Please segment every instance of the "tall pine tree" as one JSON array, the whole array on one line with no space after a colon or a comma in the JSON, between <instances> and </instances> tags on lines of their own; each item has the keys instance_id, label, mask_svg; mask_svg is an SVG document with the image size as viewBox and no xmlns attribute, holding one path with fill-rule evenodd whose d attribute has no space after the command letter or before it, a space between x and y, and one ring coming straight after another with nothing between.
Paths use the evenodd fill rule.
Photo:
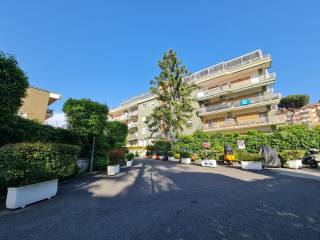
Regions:
<instances>
[{"instance_id":1,"label":"tall pine tree","mask_svg":"<svg viewBox=\"0 0 320 240\"><path fill-rule=\"evenodd\" d=\"M175 52L171 49L166 53L165 53L162 59L158 64L161 70L160 74L153 80L151 82L150 92L156 95L156 98L159 104L154 109L151 115L148 117L146 122L152 138L156 135L156 137L165 138L169 140L174 140L178 134L182 132L184 128L189 127L187 123L191 117L194 109L192 105L193 100L192 93L195 89L195 85L185 82L183 79L188 73L186 68L177 57Z\"/></svg>"}]
</instances>

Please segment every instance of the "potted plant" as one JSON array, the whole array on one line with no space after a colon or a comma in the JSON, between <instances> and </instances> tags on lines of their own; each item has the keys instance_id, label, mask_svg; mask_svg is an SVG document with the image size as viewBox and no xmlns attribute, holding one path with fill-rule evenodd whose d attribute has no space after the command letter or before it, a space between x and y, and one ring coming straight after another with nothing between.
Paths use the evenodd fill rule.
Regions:
<instances>
[{"instance_id":1,"label":"potted plant","mask_svg":"<svg viewBox=\"0 0 320 240\"><path fill-rule=\"evenodd\" d=\"M175 153L174 156L175 161L180 162L181 157L180 154L181 153Z\"/></svg>"},{"instance_id":2,"label":"potted plant","mask_svg":"<svg viewBox=\"0 0 320 240\"><path fill-rule=\"evenodd\" d=\"M139 158L139 152L137 150L134 155L135 155L135 158Z\"/></svg>"},{"instance_id":3,"label":"potted plant","mask_svg":"<svg viewBox=\"0 0 320 240\"><path fill-rule=\"evenodd\" d=\"M241 168L245 170L262 170L262 161L264 160L262 155L253 153L249 153L244 150L238 150L237 152L236 150L235 158L239 161L241 161Z\"/></svg>"},{"instance_id":4,"label":"potted plant","mask_svg":"<svg viewBox=\"0 0 320 240\"><path fill-rule=\"evenodd\" d=\"M191 164L191 153L187 151L184 151L180 152L181 159L181 163L184 164Z\"/></svg>"},{"instance_id":5,"label":"potted plant","mask_svg":"<svg viewBox=\"0 0 320 240\"><path fill-rule=\"evenodd\" d=\"M111 176L117 175L120 171L120 161L123 160L124 156L124 151L121 149L114 149L116 150L111 150L109 153L109 162L107 170L108 175Z\"/></svg>"},{"instance_id":6,"label":"potted plant","mask_svg":"<svg viewBox=\"0 0 320 240\"><path fill-rule=\"evenodd\" d=\"M302 168L302 159L305 155L305 151L303 150L284 150L279 153L279 155L283 163L284 164L288 164L289 168L295 169L299 169Z\"/></svg>"},{"instance_id":7,"label":"potted plant","mask_svg":"<svg viewBox=\"0 0 320 240\"><path fill-rule=\"evenodd\" d=\"M133 160L135 156L133 153L127 153L126 156L126 163L127 167L131 167L132 165Z\"/></svg>"},{"instance_id":8,"label":"potted plant","mask_svg":"<svg viewBox=\"0 0 320 240\"><path fill-rule=\"evenodd\" d=\"M0 149L0 174L3 178L1 183L8 187L7 190L6 207L10 209L23 208L29 204L54 197L57 193L58 183L58 179L70 177L77 174L78 168L76 164L76 160L79 152L79 148L75 146L63 144L26 143L6 145Z\"/></svg>"},{"instance_id":9,"label":"potted plant","mask_svg":"<svg viewBox=\"0 0 320 240\"><path fill-rule=\"evenodd\" d=\"M148 150L146 152L146 158L152 158L152 152Z\"/></svg>"},{"instance_id":10,"label":"potted plant","mask_svg":"<svg viewBox=\"0 0 320 240\"><path fill-rule=\"evenodd\" d=\"M168 160L170 161L174 161L175 157L174 159L174 152L172 151L168 151L167 156L168 154Z\"/></svg>"},{"instance_id":11,"label":"potted plant","mask_svg":"<svg viewBox=\"0 0 320 240\"><path fill-rule=\"evenodd\" d=\"M158 151L157 153L157 157L155 157L159 160L163 160L164 159L164 155L163 151Z\"/></svg>"},{"instance_id":12,"label":"potted plant","mask_svg":"<svg viewBox=\"0 0 320 240\"><path fill-rule=\"evenodd\" d=\"M216 167L217 165L216 160L213 158L216 158L216 154L213 150L209 149L204 149L200 151L199 155L201 158L201 165L204 167Z\"/></svg>"}]
</instances>

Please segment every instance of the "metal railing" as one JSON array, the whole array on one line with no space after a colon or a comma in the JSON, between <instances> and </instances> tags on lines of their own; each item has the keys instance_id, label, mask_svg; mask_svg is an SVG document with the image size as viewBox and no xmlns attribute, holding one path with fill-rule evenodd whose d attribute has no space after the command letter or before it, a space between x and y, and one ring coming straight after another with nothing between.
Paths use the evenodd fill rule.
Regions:
<instances>
[{"instance_id":1,"label":"metal railing","mask_svg":"<svg viewBox=\"0 0 320 240\"><path fill-rule=\"evenodd\" d=\"M248 104L243 104L242 106L241 101L236 101L223 103L206 107L202 108L200 108L199 114L202 114L220 110L225 109L246 106L256 104L262 102L270 101L273 100L282 98L280 93L270 93L265 95L248 99Z\"/></svg>"},{"instance_id":2,"label":"metal railing","mask_svg":"<svg viewBox=\"0 0 320 240\"><path fill-rule=\"evenodd\" d=\"M258 119L256 119L249 121L238 121L240 122L235 121L222 124L213 124L215 123L208 124L204 124L203 123L202 128L206 130L213 129L226 128L231 127L255 125L260 124L273 123L278 124L285 123L286 121L286 116L284 115L271 115L271 116Z\"/></svg>"},{"instance_id":3,"label":"metal railing","mask_svg":"<svg viewBox=\"0 0 320 240\"><path fill-rule=\"evenodd\" d=\"M229 85L223 85L220 87L219 87L205 91L198 91L197 98L197 99L201 99L209 97L213 95L221 95L225 93L234 91L239 89L248 87L256 85L270 82L271 79L275 79L276 78L276 74L274 73L270 73L265 76L260 76L256 78L257 82L251 82L241 85L235 85L237 86Z\"/></svg>"},{"instance_id":4,"label":"metal railing","mask_svg":"<svg viewBox=\"0 0 320 240\"><path fill-rule=\"evenodd\" d=\"M236 58L229 60L230 61L220 63L207 68L198 72L192 74L185 77L184 80L188 82L190 81L194 81L200 79L204 77L211 76L219 75L219 74L239 68L257 61L267 58L271 57L270 56L269 54L263 55L261 50L257 50L255 51Z\"/></svg>"}]
</instances>

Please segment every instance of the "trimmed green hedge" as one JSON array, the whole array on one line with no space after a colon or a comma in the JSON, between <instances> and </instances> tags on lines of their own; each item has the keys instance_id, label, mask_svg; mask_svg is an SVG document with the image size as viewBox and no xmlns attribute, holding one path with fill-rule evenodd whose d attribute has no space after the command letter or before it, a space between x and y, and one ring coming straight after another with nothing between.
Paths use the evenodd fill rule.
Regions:
<instances>
[{"instance_id":1,"label":"trimmed green hedge","mask_svg":"<svg viewBox=\"0 0 320 240\"><path fill-rule=\"evenodd\" d=\"M279 156L284 163L286 163L288 161L293 160L297 160L301 159L305 156L306 152L307 151L301 150L285 150L281 152L280 151Z\"/></svg>"},{"instance_id":2,"label":"trimmed green hedge","mask_svg":"<svg viewBox=\"0 0 320 240\"><path fill-rule=\"evenodd\" d=\"M63 179L76 175L78 171L78 168L76 162L80 149L76 146L64 144L27 143L19 143L17 144L12 144L6 145L0 148L0 189L8 187L14 187L26 185L48 180L56 178Z\"/></svg>"},{"instance_id":3,"label":"trimmed green hedge","mask_svg":"<svg viewBox=\"0 0 320 240\"><path fill-rule=\"evenodd\" d=\"M246 151L242 150L237 150L235 153L235 159L238 161L263 161L264 159L262 155L257 153L250 153Z\"/></svg>"},{"instance_id":4,"label":"trimmed green hedge","mask_svg":"<svg viewBox=\"0 0 320 240\"><path fill-rule=\"evenodd\" d=\"M313 128L303 125L292 125L281 127L273 133L268 134L255 131L251 131L244 135L240 135L237 133L228 133L224 134L220 133L214 134L208 134L198 130L191 135L180 135L174 144L173 148L174 152L179 152L183 149L187 149L195 153L199 153L203 148L202 144L206 142L210 143L212 147L210 147L220 155L223 153L223 146L227 144L232 146L235 150L237 147L237 140L244 140L246 145L246 151L250 153L258 153L262 145L268 145L275 149L279 152L285 150L297 149L308 150L311 148L320 148L320 127Z\"/></svg>"}]
</instances>

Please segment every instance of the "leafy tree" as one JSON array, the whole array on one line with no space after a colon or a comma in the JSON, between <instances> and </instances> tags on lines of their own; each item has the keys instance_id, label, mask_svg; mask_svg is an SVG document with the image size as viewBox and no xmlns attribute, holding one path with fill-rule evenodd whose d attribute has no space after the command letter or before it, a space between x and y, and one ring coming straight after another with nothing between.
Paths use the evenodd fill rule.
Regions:
<instances>
[{"instance_id":1,"label":"leafy tree","mask_svg":"<svg viewBox=\"0 0 320 240\"><path fill-rule=\"evenodd\" d=\"M17 61L14 56L7 55L0 51L0 107L1 111L0 118L0 125L5 125L9 122L13 120L22 104L22 99L26 94L26 89L29 87L28 78L18 65Z\"/></svg>"},{"instance_id":2,"label":"leafy tree","mask_svg":"<svg viewBox=\"0 0 320 240\"><path fill-rule=\"evenodd\" d=\"M300 108L308 104L310 100L310 97L307 95L299 94L295 94L297 95L290 95L281 99L279 106L279 107L284 108L291 109Z\"/></svg>"},{"instance_id":3,"label":"leafy tree","mask_svg":"<svg viewBox=\"0 0 320 240\"><path fill-rule=\"evenodd\" d=\"M89 99L78 99L80 100L70 98L64 103L63 110L66 116L68 124L68 128L81 136L85 136L92 139L92 150L90 167L90 171L92 171L95 144L95 140L97 136L101 136L106 128L107 122L108 107L106 105L96 102L92 101Z\"/></svg>"},{"instance_id":4,"label":"leafy tree","mask_svg":"<svg viewBox=\"0 0 320 240\"><path fill-rule=\"evenodd\" d=\"M128 132L128 128L126 124L118 121L109 121L108 120L107 125L105 132L105 135L108 142L109 148L109 149L113 149L120 148L126 145L126 139Z\"/></svg>"},{"instance_id":5,"label":"leafy tree","mask_svg":"<svg viewBox=\"0 0 320 240\"><path fill-rule=\"evenodd\" d=\"M151 82L150 92L156 95L156 98L159 104L153 111L151 115L148 117L146 122L149 130L152 136L158 133L158 137L174 140L180 132L182 132L185 127L188 127L187 122L192 115L193 110L192 103L193 100L191 95L195 88L195 85L186 83L183 79L187 74L187 69L177 57L175 52L171 49L166 53L164 54L163 58L158 64L161 71L159 75L153 80Z\"/></svg>"}]
</instances>

